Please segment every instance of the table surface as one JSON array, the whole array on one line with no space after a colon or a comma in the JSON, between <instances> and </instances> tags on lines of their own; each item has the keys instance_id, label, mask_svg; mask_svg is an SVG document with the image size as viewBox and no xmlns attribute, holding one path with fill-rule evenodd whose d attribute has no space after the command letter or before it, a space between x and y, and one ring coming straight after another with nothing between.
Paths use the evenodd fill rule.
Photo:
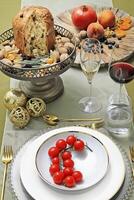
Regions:
<instances>
[{"instance_id":1,"label":"table surface","mask_svg":"<svg viewBox=\"0 0 134 200\"><path fill-rule=\"evenodd\" d=\"M0 11L0 33L1 33L11 27L13 15L14 17L20 8L21 4L21 0L14 1L6 0L1 0ZM8 91L9 87L9 83L10 79L1 72L0 73L0 77L2 88L1 86L0 95L0 106L1 110L0 115L0 147L1 145L2 138L4 127L5 121L5 117L6 111L3 104L3 100L4 94ZM128 5L127 1L126 3L126 0L113 0L113 5L128 12L129 13L134 16L133 1L134 0L130 0ZM126 86L129 96L131 96L133 104L134 106L134 95L133 91L134 85L134 81L131 82L126 85ZM127 62L134 64L134 59L133 57ZM26 1L28 0L22 0L22 4L28 2ZM98 1L101 5L102 5L102 1ZM32 0L28 1L30 3L30 2ZM8 9L8 13L7 15L7 11ZM40 3L39 0L38 2ZM106 0L105 3L107 2Z\"/></svg>"},{"instance_id":2,"label":"table surface","mask_svg":"<svg viewBox=\"0 0 134 200\"><path fill-rule=\"evenodd\" d=\"M63 95L59 98L53 102L47 105L47 109L48 113L54 113L64 118L67 117L87 117L90 115L84 113L79 110L78 100L84 96L89 93L89 87L87 81L85 77L80 70L71 68L61 76L64 82L65 91ZM43 130L47 130L48 126L43 122L42 118L36 119L33 118L26 128L21 130L15 129L12 124L9 120L8 113L6 119L6 124L4 133L3 144L12 145L15 153L22 145L28 140L34 136L39 135L45 131ZM94 81L96 88L93 88L97 94L98 98L102 101L103 105L103 109L99 112L95 114L95 117L104 117L105 105L108 96L114 91L119 89L118 84L114 83L107 74L107 69L100 69L100 70L96 77ZM128 145L134 144L134 139L133 128L127 137L114 137L123 147L128 153ZM5 196L5 200L13 200L12 198L10 186L10 182L8 180L7 183ZM55 128L60 127L64 127L70 125L74 125L74 123L64 123L60 122ZM11 87L17 87L20 81L11 80ZM107 135L109 135L105 129L102 128L98 130ZM0 177L3 173L3 167L0 162ZM105 83L107 83L107 87L105 87ZM0 185L2 183L0 178Z\"/></svg>"},{"instance_id":3,"label":"table surface","mask_svg":"<svg viewBox=\"0 0 134 200\"><path fill-rule=\"evenodd\" d=\"M57 114L61 117L67 117L84 116L86 115L80 111L77 103L80 98L81 97L88 93L89 87L86 80L84 76L79 69L70 69L62 75L62 80L63 78L65 90L63 95L60 98L53 102L47 105L47 107L48 111ZM14 152L15 151L31 137L38 134L42 131L48 127L43 123L42 119L37 119L39 120L33 119L32 122L23 130L19 130L15 129L11 123L10 124L8 117L8 113L6 119L6 124L4 133L3 144L12 144L14 148ZM118 85L111 80L108 76L106 76L107 72L106 68L100 70L96 77L94 81L94 85L100 89L99 93L97 94L100 94L100 99L104 102L105 102L107 98L114 90L118 90ZM116 137L116 140L120 142L126 149L127 153L128 151L128 145L133 144L134 144L134 137L133 130L132 130L129 135L129 136L124 138L120 138ZM2 84L4 83L3 91L1 92L0 93L1 97L7 89L8 84L10 79L6 78L1 72L0 77L4 78L2 80L1 78ZM129 94L132 98L134 104L134 99L133 90L134 82L132 81L131 83L127 85L127 89ZM11 82L11 86L17 86L18 82L13 80ZM7 185L7 192L6 196L7 196L6 200L10 200L9 195L10 197L9 191ZM134 64L134 58L132 57L129 61L129 62ZM22 0L23 5L28 2L26 0ZM0 117L4 118L4 116L2 112L1 111ZM29 4L35 0L28 0ZM0 127L2 127L2 125L3 121L0 121ZM102 113L98 113L98 116L103 115L103 111ZM105 83L107 83L107 87L105 87ZM0 173L2 176L2 167L1 169L1 173ZM42 1L40 0L37 2L39 3ZM0 105L2 105L2 101L1 100ZM69 113L68 111L68 107L70 111ZM16 12L17 10L19 8L16 8ZM89 115L87 114L86 114L87 117ZM102 2L106 2L106 0L104 1ZM105 132L103 129L101 130ZM0 184L1 186L1 182L0 180ZM2 128L1 131L2 133Z\"/></svg>"}]
</instances>

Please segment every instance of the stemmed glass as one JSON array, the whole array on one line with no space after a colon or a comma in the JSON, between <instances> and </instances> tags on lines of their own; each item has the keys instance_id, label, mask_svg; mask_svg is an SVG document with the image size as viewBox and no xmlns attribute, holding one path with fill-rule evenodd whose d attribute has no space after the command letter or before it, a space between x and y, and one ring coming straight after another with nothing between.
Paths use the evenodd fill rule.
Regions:
<instances>
[{"instance_id":1,"label":"stemmed glass","mask_svg":"<svg viewBox=\"0 0 134 200\"><path fill-rule=\"evenodd\" d=\"M90 86L89 91L89 96L87 97L82 98L79 102L80 106L82 110L83 111L89 113L94 113L100 110L102 106L100 102L96 97L92 95L92 82L95 75L98 71L100 66L101 60L101 47L100 43L97 39L91 38L86 38L83 42L81 46L80 55L80 61L82 70L87 79Z\"/></svg>"},{"instance_id":2,"label":"stemmed glass","mask_svg":"<svg viewBox=\"0 0 134 200\"><path fill-rule=\"evenodd\" d=\"M132 114L132 105L131 100L129 96L122 92L122 87L124 83L127 83L131 81L134 77L134 66L131 65L131 64L124 62L120 62L112 63L112 61L109 65L109 69L108 69L110 77L116 82L120 84L120 87L119 92L114 94L110 96L106 114L106 120L107 128L110 132L115 133L119 135L125 135L129 133L129 130L131 127L133 117Z\"/></svg>"},{"instance_id":3,"label":"stemmed glass","mask_svg":"<svg viewBox=\"0 0 134 200\"><path fill-rule=\"evenodd\" d=\"M127 83L133 80L134 76L134 66L133 66L130 64L126 62L117 62L115 63L110 63L109 65L109 69L108 69L110 77L116 82L120 84L119 95L119 103L122 95L123 95L122 91L122 87L124 83Z\"/></svg>"}]
</instances>

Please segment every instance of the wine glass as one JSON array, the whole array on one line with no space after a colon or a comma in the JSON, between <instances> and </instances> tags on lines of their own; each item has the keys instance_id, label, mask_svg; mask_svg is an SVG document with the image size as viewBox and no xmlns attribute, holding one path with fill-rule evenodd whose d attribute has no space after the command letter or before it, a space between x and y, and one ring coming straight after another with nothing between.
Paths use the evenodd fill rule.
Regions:
<instances>
[{"instance_id":1,"label":"wine glass","mask_svg":"<svg viewBox=\"0 0 134 200\"><path fill-rule=\"evenodd\" d=\"M122 87L124 83L127 83L133 80L134 76L134 66L126 62L117 62L115 63L110 63L109 65L109 69L108 69L110 77L116 82L120 84L119 95L119 103L122 95L123 95L122 91Z\"/></svg>"},{"instance_id":2,"label":"wine glass","mask_svg":"<svg viewBox=\"0 0 134 200\"><path fill-rule=\"evenodd\" d=\"M90 86L89 91L89 96L87 97L82 98L79 102L80 106L82 110L83 111L89 113L94 113L100 110L102 106L100 102L97 98L98 97L93 96L92 89L92 81L95 75L98 71L100 66L101 60L101 47L100 43L97 39L91 38L86 38L83 42L81 46L80 55L80 61L82 70L87 79Z\"/></svg>"},{"instance_id":3,"label":"wine glass","mask_svg":"<svg viewBox=\"0 0 134 200\"><path fill-rule=\"evenodd\" d=\"M132 111L132 107L131 98L122 91L122 87L124 83L127 83L131 81L134 77L134 66L131 65L131 64L124 62L117 62L115 63L110 63L109 65L109 69L108 69L110 77L116 82L120 84L120 87L119 92L114 94L110 96L109 101L107 108L106 115L106 121L108 131L119 135L128 135L130 129L132 124L133 118Z\"/></svg>"}]
</instances>

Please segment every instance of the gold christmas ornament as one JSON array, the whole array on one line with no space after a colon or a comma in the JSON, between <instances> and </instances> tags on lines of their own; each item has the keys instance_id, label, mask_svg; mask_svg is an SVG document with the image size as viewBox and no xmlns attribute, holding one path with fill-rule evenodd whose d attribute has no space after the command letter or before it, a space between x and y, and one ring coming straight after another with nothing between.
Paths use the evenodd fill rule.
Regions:
<instances>
[{"instance_id":1,"label":"gold christmas ornament","mask_svg":"<svg viewBox=\"0 0 134 200\"><path fill-rule=\"evenodd\" d=\"M10 111L12 111L12 109L17 107L20 106L25 106L26 102L27 102L27 98L25 94L25 93L18 89L12 89L6 93L4 97L4 104L6 108Z\"/></svg>"},{"instance_id":2,"label":"gold christmas ornament","mask_svg":"<svg viewBox=\"0 0 134 200\"><path fill-rule=\"evenodd\" d=\"M26 108L29 113L32 117L39 117L43 115L46 109L46 105L44 101L42 99L38 98L31 98L31 99L27 101L26 106Z\"/></svg>"},{"instance_id":3,"label":"gold christmas ornament","mask_svg":"<svg viewBox=\"0 0 134 200\"><path fill-rule=\"evenodd\" d=\"M23 128L27 125L30 120L30 116L28 112L25 108L21 107L17 107L13 109L9 115L9 117L11 121L15 126L19 128Z\"/></svg>"}]
</instances>

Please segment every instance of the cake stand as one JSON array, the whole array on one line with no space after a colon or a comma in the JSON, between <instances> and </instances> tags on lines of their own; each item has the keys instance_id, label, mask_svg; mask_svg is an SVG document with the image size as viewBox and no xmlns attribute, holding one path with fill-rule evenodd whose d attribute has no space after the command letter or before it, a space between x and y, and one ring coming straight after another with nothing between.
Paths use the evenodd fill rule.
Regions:
<instances>
[{"instance_id":1,"label":"cake stand","mask_svg":"<svg viewBox=\"0 0 134 200\"><path fill-rule=\"evenodd\" d=\"M59 75L63 73L74 63L76 56L76 45L74 36L71 32L64 28L58 25L55 25L55 31L62 36L69 37L74 45L74 48L70 54L66 59L61 62L57 62L56 64L52 64L46 67L47 66L43 67L40 66L36 67L34 66L30 68L16 68L0 61L0 69L3 73L12 78L20 80L19 85L20 89L29 97L37 97L41 98L45 100L45 102L50 102L54 100L60 96L63 93L64 89L63 82ZM0 35L0 44L7 40L9 40L13 38L13 31L14 30L10 29Z\"/></svg>"}]
</instances>

